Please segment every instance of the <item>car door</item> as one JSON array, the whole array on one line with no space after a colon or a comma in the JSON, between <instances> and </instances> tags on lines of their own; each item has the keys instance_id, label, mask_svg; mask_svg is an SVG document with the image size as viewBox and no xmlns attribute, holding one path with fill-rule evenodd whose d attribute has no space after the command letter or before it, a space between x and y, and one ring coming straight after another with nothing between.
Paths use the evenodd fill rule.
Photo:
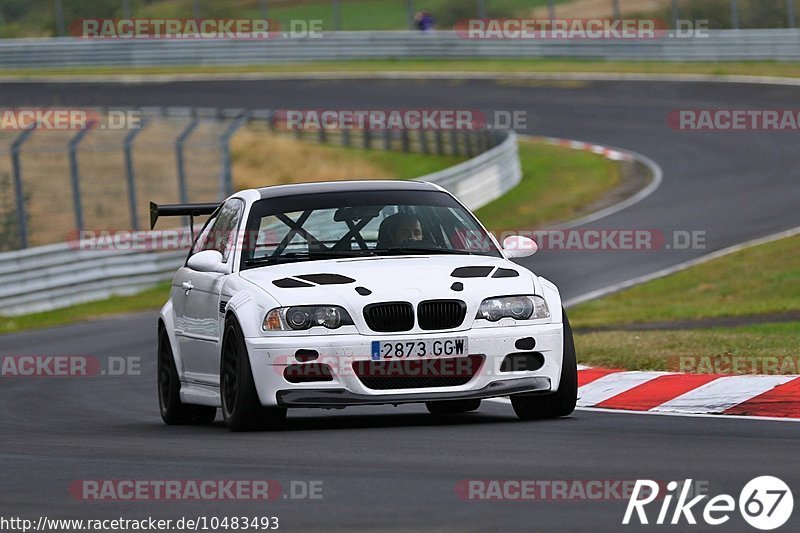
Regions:
<instances>
[{"instance_id":1,"label":"car door","mask_svg":"<svg viewBox=\"0 0 800 533\"><path fill-rule=\"evenodd\" d=\"M178 360L180 364L178 370L181 380L188 380L187 367L192 368L192 355L193 351L192 340L193 328L189 327L189 336L187 336L187 325L186 303L194 285L196 272L189 268L185 265L178 269L172 281L171 288L171 299L175 324L175 334L180 356ZM215 213L204 226L201 232L195 240L188 256L203 250L207 238L216 221Z\"/></svg>"},{"instance_id":2,"label":"car door","mask_svg":"<svg viewBox=\"0 0 800 533\"><path fill-rule=\"evenodd\" d=\"M223 326L220 310L220 293L227 274L219 272L198 272L186 266L180 288L183 292L183 341L181 352L186 379L194 382L217 385L219 381L220 340ZM202 250L218 250L222 255L224 264L229 265L233 260L233 250L236 241L235 237L244 211L244 203L238 199L230 199L222 206L203 243Z\"/></svg>"}]
</instances>

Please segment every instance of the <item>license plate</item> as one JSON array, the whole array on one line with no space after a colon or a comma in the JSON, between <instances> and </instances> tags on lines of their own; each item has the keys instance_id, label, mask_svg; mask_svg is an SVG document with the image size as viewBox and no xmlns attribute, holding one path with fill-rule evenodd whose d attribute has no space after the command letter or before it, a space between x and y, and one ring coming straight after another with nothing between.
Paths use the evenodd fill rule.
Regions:
<instances>
[{"instance_id":1,"label":"license plate","mask_svg":"<svg viewBox=\"0 0 800 533\"><path fill-rule=\"evenodd\" d=\"M469 353L467 336L456 338L445 338L421 340L372 341L372 361L395 359L424 358L452 357L465 355Z\"/></svg>"}]
</instances>

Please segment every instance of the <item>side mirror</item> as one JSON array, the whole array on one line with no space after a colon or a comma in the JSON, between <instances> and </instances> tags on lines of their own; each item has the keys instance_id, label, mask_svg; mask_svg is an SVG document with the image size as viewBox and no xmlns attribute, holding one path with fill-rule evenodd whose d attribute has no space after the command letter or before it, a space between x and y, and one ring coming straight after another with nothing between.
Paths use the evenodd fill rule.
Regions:
<instances>
[{"instance_id":1,"label":"side mirror","mask_svg":"<svg viewBox=\"0 0 800 533\"><path fill-rule=\"evenodd\" d=\"M192 269L201 272L217 272L222 273L226 272L226 267L223 262L223 256L219 251L213 250L205 250L192 255L187 262L187 266Z\"/></svg>"},{"instance_id":2,"label":"side mirror","mask_svg":"<svg viewBox=\"0 0 800 533\"><path fill-rule=\"evenodd\" d=\"M503 240L503 249L508 258L518 258L527 257L535 254L538 249L536 242L528 237L512 235Z\"/></svg>"}]
</instances>

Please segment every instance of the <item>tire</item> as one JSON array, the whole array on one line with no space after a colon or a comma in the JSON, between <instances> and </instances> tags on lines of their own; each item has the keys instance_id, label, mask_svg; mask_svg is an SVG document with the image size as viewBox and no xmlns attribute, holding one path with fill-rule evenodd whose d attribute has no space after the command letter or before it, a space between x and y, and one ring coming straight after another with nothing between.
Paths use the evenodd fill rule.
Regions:
<instances>
[{"instance_id":1,"label":"tire","mask_svg":"<svg viewBox=\"0 0 800 533\"><path fill-rule=\"evenodd\" d=\"M460 400L440 401L426 402L427 411L434 415L448 415L459 414L474 411L480 407L481 401L480 399L472 399L468 400Z\"/></svg>"},{"instance_id":2,"label":"tire","mask_svg":"<svg viewBox=\"0 0 800 533\"><path fill-rule=\"evenodd\" d=\"M158 394L161 417L166 425L183 425L194 424L205 425L212 424L216 417L217 409L209 406L186 405L180 401L180 383L168 334L163 327L159 327L158 352Z\"/></svg>"},{"instance_id":3,"label":"tire","mask_svg":"<svg viewBox=\"0 0 800 533\"><path fill-rule=\"evenodd\" d=\"M566 313L562 310L564 331L563 336L563 359L559 389L554 393L532 396L511 396L511 400L514 411L519 418L524 420L557 418L570 415L574 411L577 400L577 391L578 387L576 357L572 331Z\"/></svg>"},{"instance_id":4,"label":"tire","mask_svg":"<svg viewBox=\"0 0 800 533\"><path fill-rule=\"evenodd\" d=\"M222 402L222 411L225 424L231 431L246 431L272 429L277 429L282 426L286 418L286 408L266 407L261 405L252 374L249 358L241 329L233 316L228 316L225 322L220 365L220 391Z\"/></svg>"}]
</instances>

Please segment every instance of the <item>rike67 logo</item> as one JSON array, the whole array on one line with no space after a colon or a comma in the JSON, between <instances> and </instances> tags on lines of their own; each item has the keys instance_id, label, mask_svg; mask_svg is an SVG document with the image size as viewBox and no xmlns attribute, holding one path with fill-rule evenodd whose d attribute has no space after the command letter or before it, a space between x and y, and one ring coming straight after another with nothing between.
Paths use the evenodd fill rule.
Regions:
<instances>
[{"instance_id":1,"label":"rike67 logo","mask_svg":"<svg viewBox=\"0 0 800 533\"><path fill-rule=\"evenodd\" d=\"M622 523L648 525L653 518L652 513L649 517L645 507L659 499L661 504L654 523L660 525L697 524L696 512L707 525L717 526L727 523L737 508L737 502L732 495L723 494L712 497L700 505L709 495L690 495L692 480L690 479L680 484L674 480L666 484L666 493L660 493L661 484L651 480L637 480L626 509ZM760 530L773 530L785 524L791 516L793 509L793 497L788 485L778 478L771 476L760 476L749 481L744 487L738 497L738 510L745 521L753 527ZM674 509L671 505L675 501Z\"/></svg>"}]
</instances>

